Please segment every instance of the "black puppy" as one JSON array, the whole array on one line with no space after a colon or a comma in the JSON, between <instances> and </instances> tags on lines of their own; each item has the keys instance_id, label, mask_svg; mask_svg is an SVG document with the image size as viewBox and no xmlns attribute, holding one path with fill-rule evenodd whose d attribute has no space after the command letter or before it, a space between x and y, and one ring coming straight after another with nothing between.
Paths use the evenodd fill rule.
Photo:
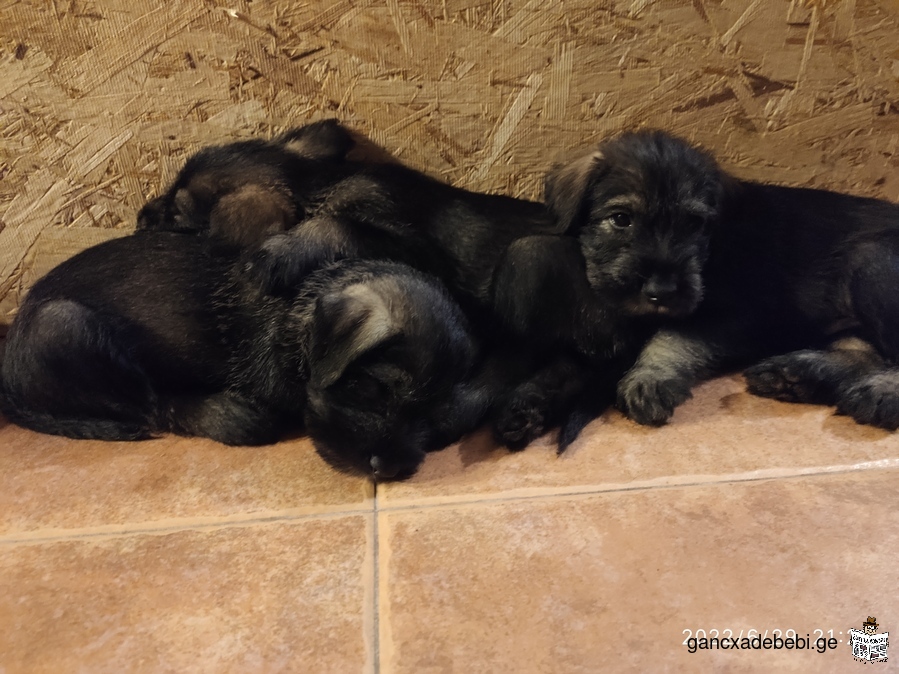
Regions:
<instances>
[{"instance_id":1,"label":"black puppy","mask_svg":"<svg viewBox=\"0 0 899 674\"><path fill-rule=\"evenodd\" d=\"M2 410L14 421L33 430L79 438L138 440L163 432L210 437L226 444L251 445L274 442L284 430L305 424L320 454L337 468L382 478L399 477L414 473L426 451L443 447L474 427L484 411L484 394L468 381L477 352L461 312L436 282L409 268L389 262L347 261L309 274L291 300L265 295L245 280L238 258L211 251L202 238L150 231L108 242L87 250L55 268L31 289L9 333L2 375Z\"/></svg>"},{"instance_id":2,"label":"black puppy","mask_svg":"<svg viewBox=\"0 0 899 674\"><path fill-rule=\"evenodd\" d=\"M501 440L517 449L565 417L568 401L579 386L570 389L560 371L582 369L572 332L571 315L584 312L572 299L585 283L581 253L572 239L555 236L556 222L541 204L501 196L476 193L450 186L397 163L358 161L348 156L356 142L349 130L332 122L321 122L294 130L274 142L253 141L211 148L192 157L167 193L144 209L139 225L143 227L193 229L245 248L250 272L268 292L289 291L304 275L324 264L346 258L384 258L403 262L440 278L467 312L481 338L492 344L500 364L492 370L500 381L514 381L536 367L539 388L527 381L522 391L512 391L498 406L496 426ZM257 210L253 204L261 186L267 185L273 201L297 204L288 216L298 221L294 227L267 226L268 218L242 218L239 224L215 214L230 209L241 213ZM547 401L540 413L532 413L534 395ZM594 348L593 332L579 340L586 350ZM260 235L269 235L258 245L248 244ZM289 185L290 199L281 192L280 185ZM239 180L249 181L254 188L243 187ZM249 208L237 205L247 196ZM255 180L256 175L270 176L264 181Z\"/></svg>"},{"instance_id":3,"label":"black puppy","mask_svg":"<svg viewBox=\"0 0 899 674\"><path fill-rule=\"evenodd\" d=\"M137 229L195 232L207 231L222 242L244 247L259 243L268 234L286 231L306 216L307 210L315 206L314 198L318 191L326 189L339 177L333 173L334 162L343 160L356 142L349 131L334 120L326 120L290 131L269 141L255 139L206 148L191 156L167 191L144 206L138 214Z\"/></svg>"},{"instance_id":4,"label":"black puppy","mask_svg":"<svg viewBox=\"0 0 899 674\"><path fill-rule=\"evenodd\" d=\"M559 446L560 452L590 420L615 401L615 385L633 363L646 340L660 326L693 312L703 297L700 271L707 255L706 225L716 217L722 195L715 162L681 144L670 144L659 134L627 134L607 141L574 160L555 167L546 177L545 200L557 217L557 231L566 234L551 244L552 256L535 257L523 276L515 264L499 266L497 302L503 308L507 289L530 298L529 303L518 302L514 311L504 307L502 313L523 332L544 316L555 326L558 354L512 394L505 410L509 425L522 427L526 435L560 407L566 410ZM678 174L643 169L651 164L678 165ZM509 249L532 249L537 237L514 242Z\"/></svg>"},{"instance_id":5,"label":"black puppy","mask_svg":"<svg viewBox=\"0 0 899 674\"><path fill-rule=\"evenodd\" d=\"M564 189L550 194L550 201L562 218L571 218L582 241L591 285L632 316L659 316L671 321L652 337L618 387L618 404L633 420L650 425L664 424L697 382L718 372L768 358L747 371L750 392L786 400L834 405L858 421L894 430L899 422L899 205L819 190L780 187L738 180L721 171L711 156L663 132L628 134L600 146L598 151L566 167Z\"/></svg>"},{"instance_id":6,"label":"black puppy","mask_svg":"<svg viewBox=\"0 0 899 674\"><path fill-rule=\"evenodd\" d=\"M456 188L397 163L358 161L348 157L357 142L350 130L331 119L297 128L271 141L253 140L208 148L191 157L167 192L144 207L138 217L138 229L193 230L253 250L252 271L268 287L292 288L305 274L325 263L344 258L385 258L404 262L439 277L464 301L478 305L489 304L494 270L511 242L529 235L554 233L553 218L541 204L502 196L482 194ZM274 207L279 216L267 217Z\"/></svg>"}]
</instances>

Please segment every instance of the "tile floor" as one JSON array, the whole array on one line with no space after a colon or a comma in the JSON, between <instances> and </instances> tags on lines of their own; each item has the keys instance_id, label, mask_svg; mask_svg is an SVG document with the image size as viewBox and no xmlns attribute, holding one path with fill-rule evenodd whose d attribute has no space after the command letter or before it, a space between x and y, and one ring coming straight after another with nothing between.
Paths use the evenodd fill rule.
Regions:
<instances>
[{"instance_id":1,"label":"tile floor","mask_svg":"<svg viewBox=\"0 0 899 674\"><path fill-rule=\"evenodd\" d=\"M883 631L899 632L899 436L859 426L822 408L788 405L750 397L738 376L709 382L662 430L642 429L612 412L593 423L566 455L556 459L550 437L515 455L495 448L483 432L430 458L411 482L378 486L331 472L303 438L260 449L227 448L208 441L168 438L142 443L86 443L33 434L0 421L0 672L376 672L380 673L669 671L800 672L858 672L848 646L848 631L874 615ZM833 629L836 650L719 650L687 652L688 631L732 630L735 636L750 631L793 630L816 637ZM876 671L895 669L898 653Z\"/></svg>"}]
</instances>

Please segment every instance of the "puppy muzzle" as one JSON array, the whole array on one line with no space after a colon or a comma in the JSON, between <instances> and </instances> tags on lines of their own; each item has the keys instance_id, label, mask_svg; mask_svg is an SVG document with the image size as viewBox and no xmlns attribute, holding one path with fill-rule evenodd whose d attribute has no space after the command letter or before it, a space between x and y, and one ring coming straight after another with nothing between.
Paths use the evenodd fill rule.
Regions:
<instances>
[{"instance_id":1,"label":"puppy muzzle","mask_svg":"<svg viewBox=\"0 0 899 674\"><path fill-rule=\"evenodd\" d=\"M679 294L680 288L679 280L673 275L665 275L655 274L648 279L643 285L642 290L642 294L651 305L655 305L661 309L668 307L676 303Z\"/></svg>"}]
</instances>

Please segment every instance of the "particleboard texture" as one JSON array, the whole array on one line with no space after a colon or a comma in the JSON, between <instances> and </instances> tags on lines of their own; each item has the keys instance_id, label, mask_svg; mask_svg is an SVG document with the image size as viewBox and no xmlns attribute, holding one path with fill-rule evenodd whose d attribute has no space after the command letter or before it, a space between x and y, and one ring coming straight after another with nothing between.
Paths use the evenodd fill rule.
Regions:
<instances>
[{"instance_id":1,"label":"particleboard texture","mask_svg":"<svg viewBox=\"0 0 899 674\"><path fill-rule=\"evenodd\" d=\"M538 198L544 170L564 151L629 127L665 127L705 145L741 176L783 183L826 187L899 200L899 0L411 0L207 0L0 0L0 326L10 321L24 292L42 273L81 248L132 230L137 209L171 179L188 154L204 145L276 132L314 119L336 116L368 135L405 162L463 187Z\"/></svg>"}]
</instances>

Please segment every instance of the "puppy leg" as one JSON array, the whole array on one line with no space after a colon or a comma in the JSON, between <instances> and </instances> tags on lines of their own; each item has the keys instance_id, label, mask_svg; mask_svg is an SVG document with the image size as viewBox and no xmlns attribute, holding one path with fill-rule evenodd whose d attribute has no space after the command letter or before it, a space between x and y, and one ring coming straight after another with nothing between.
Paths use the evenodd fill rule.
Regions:
<instances>
[{"instance_id":1,"label":"puppy leg","mask_svg":"<svg viewBox=\"0 0 899 674\"><path fill-rule=\"evenodd\" d=\"M247 264L247 271L267 292L294 287L309 273L322 266L344 258L357 256L360 252L354 228L327 215L318 215L304 221L288 232L269 236L251 256Z\"/></svg>"},{"instance_id":2,"label":"puppy leg","mask_svg":"<svg viewBox=\"0 0 899 674\"><path fill-rule=\"evenodd\" d=\"M564 344L589 357L609 357L616 349L616 320L603 311L586 279L584 258L575 238L544 235L519 238L509 246L498 263L492 288L492 301L495 313L507 329L531 342L543 345Z\"/></svg>"},{"instance_id":3,"label":"puppy leg","mask_svg":"<svg viewBox=\"0 0 899 674\"><path fill-rule=\"evenodd\" d=\"M736 325L710 325L678 330L665 328L656 333L643 349L635 364L618 384L617 398L619 407L627 416L643 425L660 426L667 422L677 407L692 397L691 388L729 362L738 362L751 356L754 350L752 338Z\"/></svg>"},{"instance_id":4,"label":"puppy leg","mask_svg":"<svg viewBox=\"0 0 899 674\"><path fill-rule=\"evenodd\" d=\"M37 431L80 439L135 440L152 437L156 397L148 378L130 352L128 344L134 343L127 328L74 301L57 300L38 305L26 305L10 333L3 370L2 410L13 421Z\"/></svg>"},{"instance_id":5,"label":"puppy leg","mask_svg":"<svg viewBox=\"0 0 899 674\"><path fill-rule=\"evenodd\" d=\"M357 142L351 131L342 125L335 119L328 119L308 124L288 131L276 138L275 142L280 144L287 150L307 159L316 160L342 161Z\"/></svg>"},{"instance_id":6,"label":"puppy leg","mask_svg":"<svg viewBox=\"0 0 899 674\"><path fill-rule=\"evenodd\" d=\"M259 408L248 400L232 392L223 392L206 396L182 396L170 398L162 406L160 426L179 435L207 437L227 445L249 446L275 443L278 438L278 423L275 415Z\"/></svg>"},{"instance_id":7,"label":"puppy leg","mask_svg":"<svg viewBox=\"0 0 899 674\"><path fill-rule=\"evenodd\" d=\"M332 189L318 212L286 233L269 237L254 254L248 268L267 291L292 287L308 273L319 266L348 257L388 257L392 246L383 247L385 234L396 233L399 219L396 206L390 196L378 182L365 176L354 176L342 180Z\"/></svg>"},{"instance_id":8,"label":"puppy leg","mask_svg":"<svg viewBox=\"0 0 899 674\"><path fill-rule=\"evenodd\" d=\"M860 245L853 255L849 290L854 311L863 328L862 335L892 364L899 362L899 236L880 242Z\"/></svg>"},{"instance_id":9,"label":"puppy leg","mask_svg":"<svg viewBox=\"0 0 899 674\"><path fill-rule=\"evenodd\" d=\"M498 440L514 451L520 450L564 419L583 390L588 378L584 364L569 355L560 354L554 357L531 377L517 386L512 392L500 400L493 424L494 433Z\"/></svg>"},{"instance_id":10,"label":"puppy leg","mask_svg":"<svg viewBox=\"0 0 899 674\"><path fill-rule=\"evenodd\" d=\"M872 343L891 366L868 374L842 387L837 400L837 412L850 416L860 423L873 425L890 430L899 429L899 370L896 366L899 361L899 238L893 237L859 246L853 256L853 270L849 286L853 307L864 330L863 334Z\"/></svg>"},{"instance_id":11,"label":"puppy leg","mask_svg":"<svg viewBox=\"0 0 899 674\"><path fill-rule=\"evenodd\" d=\"M883 368L883 361L870 344L858 339L851 338L836 341L826 350L802 350L769 358L744 371L750 393L789 402L832 405L837 403L843 391L864 376Z\"/></svg>"},{"instance_id":12,"label":"puppy leg","mask_svg":"<svg viewBox=\"0 0 899 674\"><path fill-rule=\"evenodd\" d=\"M448 399L438 403L429 411L428 418L432 428L433 444L427 448L429 452L441 449L460 440L465 435L473 431L483 420L499 393L495 388L496 378L484 368L470 381L460 382L454 386Z\"/></svg>"}]
</instances>

